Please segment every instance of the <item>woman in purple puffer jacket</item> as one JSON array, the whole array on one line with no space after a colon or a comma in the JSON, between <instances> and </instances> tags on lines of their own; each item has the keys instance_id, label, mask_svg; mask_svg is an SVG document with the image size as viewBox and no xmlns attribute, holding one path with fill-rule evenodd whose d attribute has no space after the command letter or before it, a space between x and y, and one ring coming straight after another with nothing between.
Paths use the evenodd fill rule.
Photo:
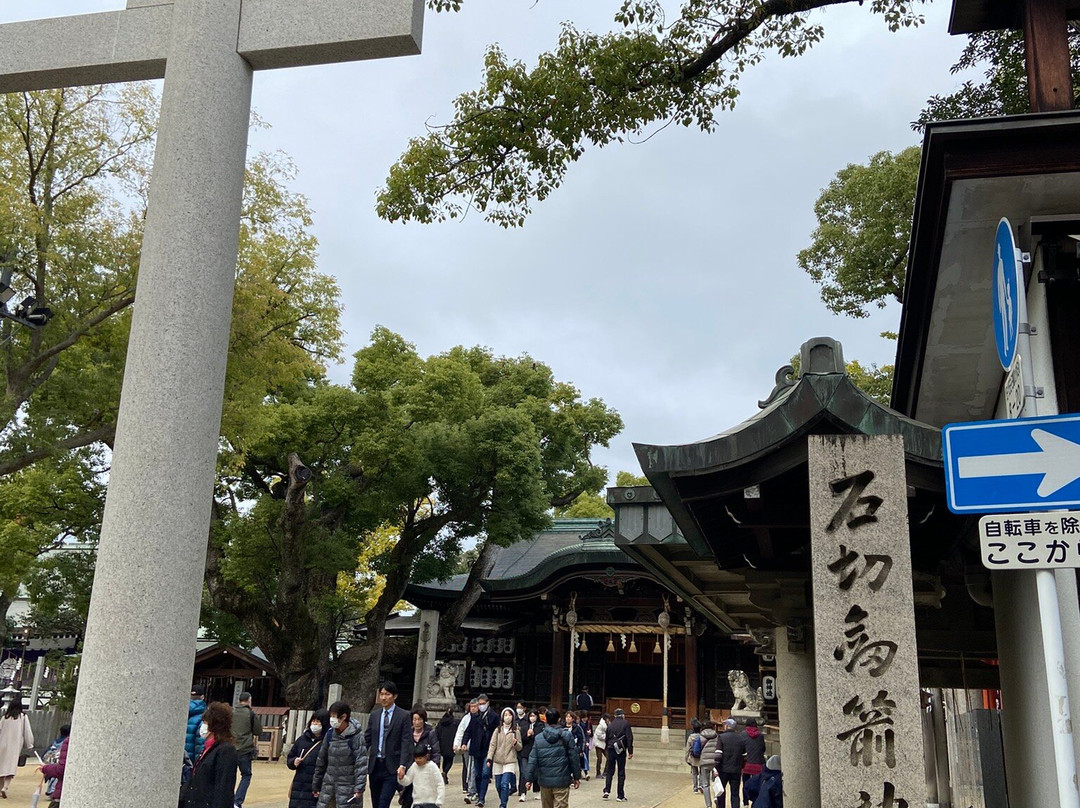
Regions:
<instances>
[{"instance_id":1,"label":"woman in purple puffer jacket","mask_svg":"<svg viewBox=\"0 0 1080 808\"><path fill-rule=\"evenodd\" d=\"M56 784L50 796L49 808L59 808L61 800L70 735L64 739L60 748L57 762L39 767L40 774L46 779L56 778Z\"/></svg>"}]
</instances>

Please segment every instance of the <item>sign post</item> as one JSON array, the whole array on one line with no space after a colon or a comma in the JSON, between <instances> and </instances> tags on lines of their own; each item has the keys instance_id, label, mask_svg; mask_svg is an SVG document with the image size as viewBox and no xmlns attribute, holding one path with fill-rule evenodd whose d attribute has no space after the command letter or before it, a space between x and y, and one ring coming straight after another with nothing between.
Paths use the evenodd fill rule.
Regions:
<instances>
[{"instance_id":1,"label":"sign post","mask_svg":"<svg viewBox=\"0 0 1080 808\"><path fill-rule=\"evenodd\" d=\"M954 512L1004 514L1020 511L1045 511L1080 506L1080 416L1038 416L1032 368L1023 266L1008 219L1002 217L996 229L993 268L993 299L994 329L999 362L1007 374L1004 392L1007 414L1023 416L1012 420L951 424L943 429L948 507ZM1073 514L1019 514L1015 517L984 518L980 524L982 563L990 569L1033 570L1047 693L1052 709L1050 727L1060 808L1080 808L1062 625L1054 568L1080 565L1074 539L1067 540L1059 533L1064 525L1072 525Z\"/></svg>"}]
</instances>

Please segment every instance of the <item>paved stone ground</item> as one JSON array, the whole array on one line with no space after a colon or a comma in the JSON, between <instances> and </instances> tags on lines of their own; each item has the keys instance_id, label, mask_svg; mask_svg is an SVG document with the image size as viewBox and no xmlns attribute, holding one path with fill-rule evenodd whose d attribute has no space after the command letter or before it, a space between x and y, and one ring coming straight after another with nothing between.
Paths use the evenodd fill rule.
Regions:
<instances>
[{"instance_id":1,"label":"paved stone ground","mask_svg":"<svg viewBox=\"0 0 1080 808\"><path fill-rule=\"evenodd\" d=\"M702 797L693 793L688 774L682 775L635 771L631 760L628 765L626 788L628 804L615 803L614 795L607 802L601 798L603 783L594 779L582 782L580 789L571 791L570 802L571 808L604 808L618 806L628 808L703 808ZM287 808L289 788L293 774L283 763L260 762L254 764L252 781L245 808ZM9 789L9 801L2 804L14 806L27 806L38 781L32 765L19 771ZM450 773L451 785L448 790L445 808L466 808L460 788L454 789L455 784L460 785L460 770L456 764ZM507 808L539 808L539 802L530 793L525 803L519 803L515 795ZM493 789L488 792L487 808L498 808L498 798ZM43 797L38 808L45 808L47 801ZM371 804L365 797L365 805Z\"/></svg>"}]
</instances>

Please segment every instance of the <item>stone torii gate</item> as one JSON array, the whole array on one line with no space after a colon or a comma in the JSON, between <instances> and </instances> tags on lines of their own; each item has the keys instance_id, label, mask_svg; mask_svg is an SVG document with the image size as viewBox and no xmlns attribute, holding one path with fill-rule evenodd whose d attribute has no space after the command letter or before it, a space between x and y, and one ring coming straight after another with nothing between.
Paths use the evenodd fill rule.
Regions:
<instances>
[{"instance_id":1,"label":"stone torii gate","mask_svg":"<svg viewBox=\"0 0 1080 808\"><path fill-rule=\"evenodd\" d=\"M254 70L416 54L420 51L424 0L128 0L126 10L0 25L0 93L165 77L159 128L114 453L83 658L64 796L67 808L136 808L176 804L187 696L192 672L224 385Z\"/></svg>"}]
</instances>

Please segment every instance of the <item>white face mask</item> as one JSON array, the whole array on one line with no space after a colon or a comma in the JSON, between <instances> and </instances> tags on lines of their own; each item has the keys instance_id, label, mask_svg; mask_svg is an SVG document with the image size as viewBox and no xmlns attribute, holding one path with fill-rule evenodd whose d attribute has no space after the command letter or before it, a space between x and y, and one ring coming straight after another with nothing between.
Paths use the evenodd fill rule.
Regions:
<instances>
[{"instance_id":1,"label":"white face mask","mask_svg":"<svg viewBox=\"0 0 1080 808\"><path fill-rule=\"evenodd\" d=\"M315 736L321 735L323 728L321 724L312 724L310 727L311 733Z\"/></svg>"},{"instance_id":2,"label":"white face mask","mask_svg":"<svg viewBox=\"0 0 1080 808\"><path fill-rule=\"evenodd\" d=\"M483 712L487 712L489 705L486 703L479 703L478 706L479 711L483 713Z\"/></svg>"},{"instance_id":3,"label":"white face mask","mask_svg":"<svg viewBox=\"0 0 1080 808\"><path fill-rule=\"evenodd\" d=\"M206 738L209 734L209 729L207 723L201 722L199 729L199 734L201 738Z\"/></svg>"},{"instance_id":4,"label":"white face mask","mask_svg":"<svg viewBox=\"0 0 1080 808\"><path fill-rule=\"evenodd\" d=\"M518 718L524 718L526 712L522 709L517 709L516 712Z\"/></svg>"},{"instance_id":5,"label":"white face mask","mask_svg":"<svg viewBox=\"0 0 1080 808\"><path fill-rule=\"evenodd\" d=\"M333 715L330 719L330 724L332 728L336 729L342 724L339 718Z\"/></svg>"},{"instance_id":6,"label":"white face mask","mask_svg":"<svg viewBox=\"0 0 1080 808\"><path fill-rule=\"evenodd\" d=\"M513 722L513 716L510 714L504 714L503 719L503 723L506 725L511 725Z\"/></svg>"}]
</instances>

